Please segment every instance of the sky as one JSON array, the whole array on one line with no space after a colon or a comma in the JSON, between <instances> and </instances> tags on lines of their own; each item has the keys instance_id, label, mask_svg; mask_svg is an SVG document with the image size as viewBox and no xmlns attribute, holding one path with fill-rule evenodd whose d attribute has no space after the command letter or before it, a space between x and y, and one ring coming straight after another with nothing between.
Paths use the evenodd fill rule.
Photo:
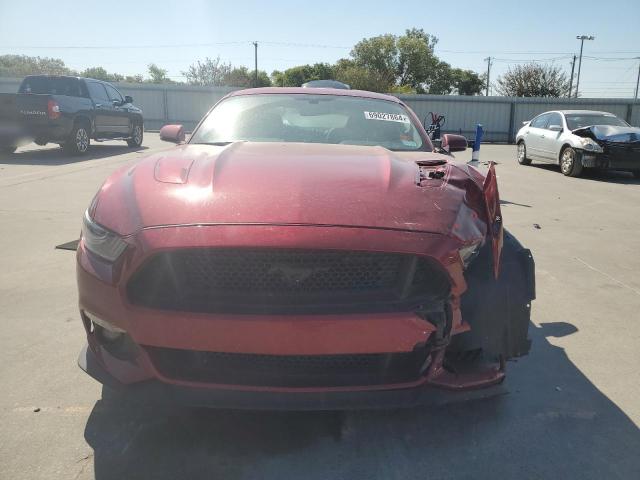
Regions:
<instances>
[{"instance_id":1,"label":"sky","mask_svg":"<svg viewBox=\"0 0 640 480\"><path fill-rule=\"evenodd\" d=\"M61 58L68 66L79 70L92 66L102 66L109 71L124 74L146 73L146 66L153 62L168 70L173 79L182 80L181 74L191 63L210 57L253 68L253 40L258 42L258 67L270 73L304 63L329 62L348 56L352 46L363 38L387 33L402 35L407 28L418 27L437 37L436 55L452 65L482 73L487 69L486 57L494 58L491 73L492 81L512 66L531 60L560 65L569 73L572 54L579 54L580 44L575 35L595 35L595 41L585 41L580 86L582 97L633 97L640 58L640 0L578 1L480 1L435 2L407 0L395 2L313 0L225 1L186 0L171 2L137 0L100 2L65 0L50 1L0 0L0 54L20 54Z\"/></svg>"}]
</instances>

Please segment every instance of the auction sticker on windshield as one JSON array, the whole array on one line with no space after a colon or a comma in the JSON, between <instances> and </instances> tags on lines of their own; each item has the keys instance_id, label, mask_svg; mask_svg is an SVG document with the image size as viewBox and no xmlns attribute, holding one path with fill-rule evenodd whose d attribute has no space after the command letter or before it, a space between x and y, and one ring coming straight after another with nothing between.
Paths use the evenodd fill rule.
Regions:
<instances>
[{"instance_id":1,"label":"auction sticker on windshield","mask_svg":"<svg viewBox=\"0 0 640 480\"><path fill-rule=\"evenodd\" d=\"M410 123L409 119L406 115L390 113L376 112L371 112L365 111L364 114L366 119L371 120L375 120L390 121L404 123Z\"/></svg>"}]
</instances>

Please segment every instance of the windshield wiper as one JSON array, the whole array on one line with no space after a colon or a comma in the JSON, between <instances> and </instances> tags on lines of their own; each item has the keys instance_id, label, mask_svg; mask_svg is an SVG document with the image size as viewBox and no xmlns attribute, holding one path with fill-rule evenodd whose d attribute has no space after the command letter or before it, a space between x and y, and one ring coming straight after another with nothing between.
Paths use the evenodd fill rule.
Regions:
<instances>
[{"instance_id":1,"label":"windshield wiper","mask_svg":"<svg viewBox=\"0 0 640 480\"><path fill-rule=\"evenodd\" d=\"M194 144L206 145L221 146L225 146L235 142L232 141L218 141L214 142L194 142Z\"/></svg>"}]
</instances>

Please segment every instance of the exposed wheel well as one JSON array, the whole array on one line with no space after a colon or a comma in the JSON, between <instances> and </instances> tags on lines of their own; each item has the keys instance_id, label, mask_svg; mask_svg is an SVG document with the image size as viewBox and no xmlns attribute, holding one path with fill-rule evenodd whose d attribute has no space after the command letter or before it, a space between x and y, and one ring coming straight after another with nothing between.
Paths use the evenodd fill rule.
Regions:
<instances>
[{"instance_id":1,"label":"exposed wheel well","mask_svg":"<svg viewBox=\"0 0 640 480\"><path fill-rule=\"evenodd\" d=\"M74 118L74 126L83 124L84 125L89 129L89 133L90 137L93 133L93 128L91 120L88 117L84 116L78 116Z\"/></svg>"},{"instance_id":2,"label":"exposed wheel well","mask_svg":"<svg viewBox=\"0 0 640 480\"><path fill-rule=\"evenodd\" d=\"M566 143L561 146L557 159L558 164L560 164L560 160L565 149L568 148L573 148L570 144Z\"/></svg>"}]
</instances>

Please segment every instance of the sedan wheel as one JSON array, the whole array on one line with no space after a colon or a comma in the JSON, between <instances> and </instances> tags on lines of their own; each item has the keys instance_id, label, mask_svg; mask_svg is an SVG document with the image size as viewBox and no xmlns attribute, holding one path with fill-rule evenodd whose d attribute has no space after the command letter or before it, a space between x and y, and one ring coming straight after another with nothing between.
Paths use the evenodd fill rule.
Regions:
<instances>
[{"instance_id":1,"label":"sedan wheel","mask_svg":"<svg viewBox=\"0 0 640 480\"><path fill-rule=\"evenodd\" d=\"M517 159L519 164L523 165L527 165L531 164L531 160L527 158L526 153L526 147L524 141L521 141L517 146Z\"/></svg>"},{"instance_id":2,"label":"sedan wheel","mask_svg":"<svg viewBox=\"0 0 640 480\"><path fill-rule=\"evenodd\" d=\"M582 165L579 160L576 151L570 147L566 147L562 152L560 158L560 168L563 175L567 176L576 177L580 175L582 171Z\"/></svg>"}]
</instances>

